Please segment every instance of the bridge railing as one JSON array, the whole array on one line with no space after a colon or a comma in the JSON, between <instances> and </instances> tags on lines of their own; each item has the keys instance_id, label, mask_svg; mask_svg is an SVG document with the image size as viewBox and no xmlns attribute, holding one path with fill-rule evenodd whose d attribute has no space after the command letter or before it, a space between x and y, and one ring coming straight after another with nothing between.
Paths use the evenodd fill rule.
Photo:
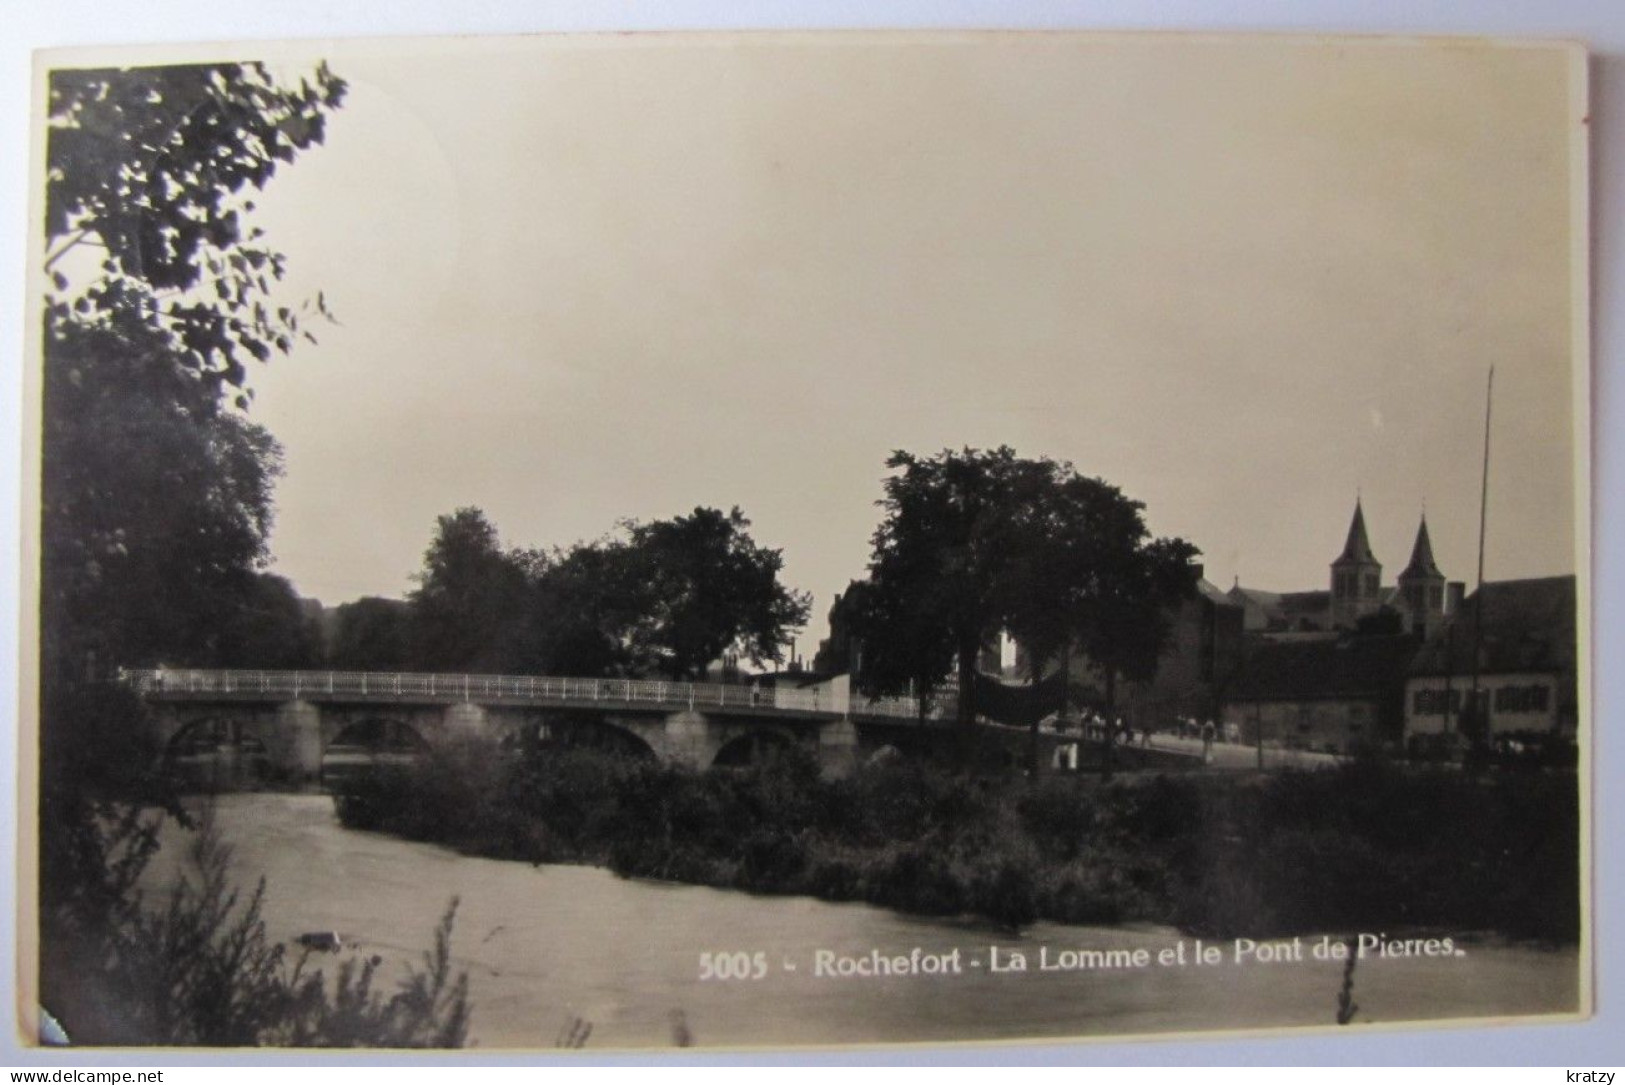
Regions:
<instances>
[{"instance_id":1,"label":"bridge railing","mask_svg":"<svg viewBox=\"0 0 1625 1085\"><path fill-rule=\"evenodd\" d=\"M342 696L422 698L491 702L567 703L602 702L677 708L734 707L837 715L846 714L827 690L636 679L386 672L162 669L124 671L124 681L144 695L317 697ZM919 717L916 702L905 697L851 702L848 712L856 716L911 720Z\"/></svg>"}]
</instances>

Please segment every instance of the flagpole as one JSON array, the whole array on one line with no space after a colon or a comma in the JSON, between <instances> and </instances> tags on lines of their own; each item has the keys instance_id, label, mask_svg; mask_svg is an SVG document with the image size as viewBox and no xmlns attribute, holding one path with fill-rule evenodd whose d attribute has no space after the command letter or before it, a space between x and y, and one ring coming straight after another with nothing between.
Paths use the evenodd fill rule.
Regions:
<instances>
[{"instance_id":1,"label":"flagpole","mask_svg":"<svg viewBox=\"0 0 1625 1085\"><path fill-rule=\"evenodd\" d=\"M1472 648L1472 671L1470 704L1474 723L1473 745L1481 749L1489 743L1489 712L1484 712L1479 718L1479 697L1480 659L1483 633L1484 583L1484 562L1487 514L1487 497L1494 368L1493 364L1489 371L1486 395L1485 429L1481 493L1480 528L1477 567L1477 586L1475 590L1474 629Z\"/></svg>"}]
</instances>

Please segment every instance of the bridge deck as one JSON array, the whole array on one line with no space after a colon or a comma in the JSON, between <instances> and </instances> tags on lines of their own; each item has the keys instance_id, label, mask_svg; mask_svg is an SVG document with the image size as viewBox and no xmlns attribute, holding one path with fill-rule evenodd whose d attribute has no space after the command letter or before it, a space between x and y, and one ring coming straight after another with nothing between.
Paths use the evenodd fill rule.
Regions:
<instances>
[{"instance_id":1,"label":"bridge deck","mask_svg":"<svg viewBox=\"0 0 1625 1085\"><path fill-rule=\"evenodd\" d=\"M124 680L143 697L154 700L256 702L290 700L355 703L472 703L606 711L705 711L811 720L874 719L899 724L919 723L918 705L910 698L853 699L843 704L827 689L786 689L712 683L671 682L654 680L493 675L375 672L154 669L124 672ZM926 724L945 725L949 720L927 719Z\"/></svg>"}]
</instances>

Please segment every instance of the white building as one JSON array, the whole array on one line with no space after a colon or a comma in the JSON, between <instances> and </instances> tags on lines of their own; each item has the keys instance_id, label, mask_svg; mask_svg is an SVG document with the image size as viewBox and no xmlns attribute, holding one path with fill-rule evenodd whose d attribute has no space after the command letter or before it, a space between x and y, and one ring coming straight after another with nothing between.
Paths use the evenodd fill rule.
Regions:
<instances>
[{"instance_id":1,"label":"white building","mask_svg":"<svg viewBox=\"0 0 1625 1085\"><path fill-rule=\"evenodd\" d=\"M1487 717L1491 738L1573 737L1577 719L1575 578L1570 576L1488 583L1470 598L1414 658L1406 681L1405 737L1451 735L1459 732L1477 672L1478 707ZM1476 631L1482 606L1482 636Z\"/></svg>"}]
</instances>

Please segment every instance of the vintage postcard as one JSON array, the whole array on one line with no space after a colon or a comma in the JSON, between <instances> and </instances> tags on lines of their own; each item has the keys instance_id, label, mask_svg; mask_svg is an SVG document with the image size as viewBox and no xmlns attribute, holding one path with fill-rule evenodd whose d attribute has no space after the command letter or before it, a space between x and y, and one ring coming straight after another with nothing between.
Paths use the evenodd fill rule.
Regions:
<instances>
[{"instance_id":1,"label":"vintage postcard","mask_svg":"<svg viewBox=\"0 0 1625 1085\"><path fill-rule=\"evenodd\" d=\"M30 1045L628 1050L1071 1040L1573 1019L1591 1014L1586 54L1574 44L1468 40L870 32L593 35L77 50L37 55L32 363L27 383L21 1013Z\"/></svg>"}]
</instances>

